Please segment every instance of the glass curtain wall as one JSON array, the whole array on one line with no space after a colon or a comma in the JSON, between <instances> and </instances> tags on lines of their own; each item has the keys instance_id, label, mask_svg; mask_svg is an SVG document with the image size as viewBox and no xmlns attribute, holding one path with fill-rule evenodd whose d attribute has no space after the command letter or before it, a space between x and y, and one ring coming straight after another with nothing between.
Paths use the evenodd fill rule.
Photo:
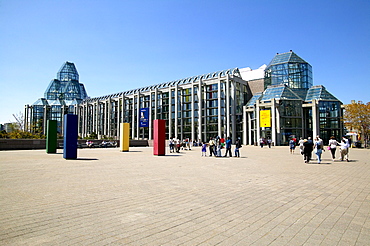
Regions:
<instances>
[{"instance_id":1,"label":"glass curtain wall","mask_svg":"<svg viewBox=\"0 0 370 246\"><path fill-rule=\"evenodd\" d=\"M191 138L192 114L192 90L191 88L187 88L182 90L181 110L179 111L182 118L182 131L183 138Z\"/></svg>"},{"instance_id":2,"label":"glass curtain wall","mask_svg":"<svg viewBox=\"0 0 370 246\"><path fill-rule=\"evenodd\" d=\"M280 115L281 137L281 145L288 145L290 139L293 137L298 138L303 136L302 130L303 125L302 118L303 111L302 108L302 102L298 100L285 100L280 102L279 111L280 109Z\"/></svg>"},{"instance_id":3,"label":"glass curtain wall","mask_svg":"<svg viewBox=\"0 0 370 246\"><path fill-rule=\"evenodd\" d=\"M219 135L218 132L218 84L210 84L212 85L208 85L204 86L204 87L206 94L205 99L206 109L204 126L203 126L206 130L206 137L207 141L210 137L215 137Z\"/></svg>"},{"instance_id":4,"label":"glass curtain wall","mask_svg":"<svg viewBox=\"0 0 370 246\"><path fill-rule=\"evenodd\" d=\"M340 104L339 102L327 101L319 101L319 119L320 133L320 137L324 140L324 144L328 142L331 136L333 136L337 139L341 138L340 134L341 132L341 112L340 114L341 109Z\"/></svg>"}]
</instances>

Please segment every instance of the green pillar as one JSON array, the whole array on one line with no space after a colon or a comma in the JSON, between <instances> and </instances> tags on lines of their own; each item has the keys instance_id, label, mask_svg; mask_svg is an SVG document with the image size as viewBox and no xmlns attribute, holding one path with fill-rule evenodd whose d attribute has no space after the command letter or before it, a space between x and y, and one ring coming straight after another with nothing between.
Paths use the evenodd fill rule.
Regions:
<instances>
[{"instance_id":1,"label":"green pillar","mask_svg":"<svg viewBox=\"0 0 370 246\"><path fill-rule=\"evenodd\" d=\"M47 124L46 141L46 152L49 153L56 153L57 145L57 121L55 120L47 120Z\"/></svg>"}]
</instances>

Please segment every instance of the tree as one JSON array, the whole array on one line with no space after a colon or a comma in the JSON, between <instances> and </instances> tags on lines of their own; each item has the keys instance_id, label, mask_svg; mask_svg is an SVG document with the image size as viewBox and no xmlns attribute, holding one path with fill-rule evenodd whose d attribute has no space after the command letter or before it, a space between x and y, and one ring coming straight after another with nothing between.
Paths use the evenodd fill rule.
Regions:
<instances>
[{"instance_id":1,"label":"tree","mask_svg":"<svg viewBox=\"0 0 370 246\"><path fill-rule=\"evenodd\" d=\"M358 130L360 135L363 139L364 140L365 148L367 147L367 143L369 139L370 129L370 101L365 104L361 101L357 101L359 102L353 102L350 104L345 105L345 110L343 118L344 118L344 124L349 128Z\"/></svg>"},{"instance_id":2,"label":"tree","mask_svg":"<svg viewBox=\"0 0 370 246\"><path fill-rule=\"evenodd\" d=\"M13 114L13 116L17 122L18 124L18 129L24 130L24 125L25 121L24 116L22 112L17 113L19 114Z\"/></svg>"}]
</instances>

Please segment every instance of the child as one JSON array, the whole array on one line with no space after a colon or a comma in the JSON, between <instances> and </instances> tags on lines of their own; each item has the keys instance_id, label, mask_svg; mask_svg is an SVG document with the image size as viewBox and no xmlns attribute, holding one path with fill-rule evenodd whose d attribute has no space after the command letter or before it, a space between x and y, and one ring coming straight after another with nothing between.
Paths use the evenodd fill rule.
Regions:
<instances>
[{"instance_id":1,"label":"child","mask_svg":"<svg viewBox=\"0 0 370 246\"><path fill-rule=\"evenodd\" d=\"M201 148L202 154L202 156L206 156L206 154L207 144L203 142L202 145L202 150Z\"/></svg>"}]
</instances>

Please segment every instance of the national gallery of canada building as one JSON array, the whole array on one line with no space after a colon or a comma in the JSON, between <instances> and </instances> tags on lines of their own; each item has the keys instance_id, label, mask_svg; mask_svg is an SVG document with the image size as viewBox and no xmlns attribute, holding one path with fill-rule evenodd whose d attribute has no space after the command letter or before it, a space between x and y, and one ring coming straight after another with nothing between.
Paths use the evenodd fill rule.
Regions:
<instances>
[{"instance_id":1,"label":"national gallery of canada building","mask_svg":"<svg viewBox=\"0 0 370 246\"><path fill-rule=\"evenodd\" d=\"M343 134L342 103L322 85L313 85L312 66L292 51L284 53L276 54L269 64L256 69L246 68L233 68L134 89L98 97L88 97L84 85L79 82L79 76L75 64L66 61L57 74L57 79L52 80L46 90L44 96L31 105L25 105L25 129L32 132L45 132L47 119L58 120L58 132L63 133L63 115L68 113L77 114L79 119L79 137L83 138L93 134L101 138L119 139L119 132L120 123L130 123L130 139L153 139L153 119L166 119L166 139L173 137L180 139L188 138L194 140L208 141L210 137L231 137L233 143L239 137L243 144L250 145L257 143L260 138L271 138L275 145L286 145L291 137L304 137L320 135L325 142L332 136L339 138Z\"/></svg>"}]
</instances>

